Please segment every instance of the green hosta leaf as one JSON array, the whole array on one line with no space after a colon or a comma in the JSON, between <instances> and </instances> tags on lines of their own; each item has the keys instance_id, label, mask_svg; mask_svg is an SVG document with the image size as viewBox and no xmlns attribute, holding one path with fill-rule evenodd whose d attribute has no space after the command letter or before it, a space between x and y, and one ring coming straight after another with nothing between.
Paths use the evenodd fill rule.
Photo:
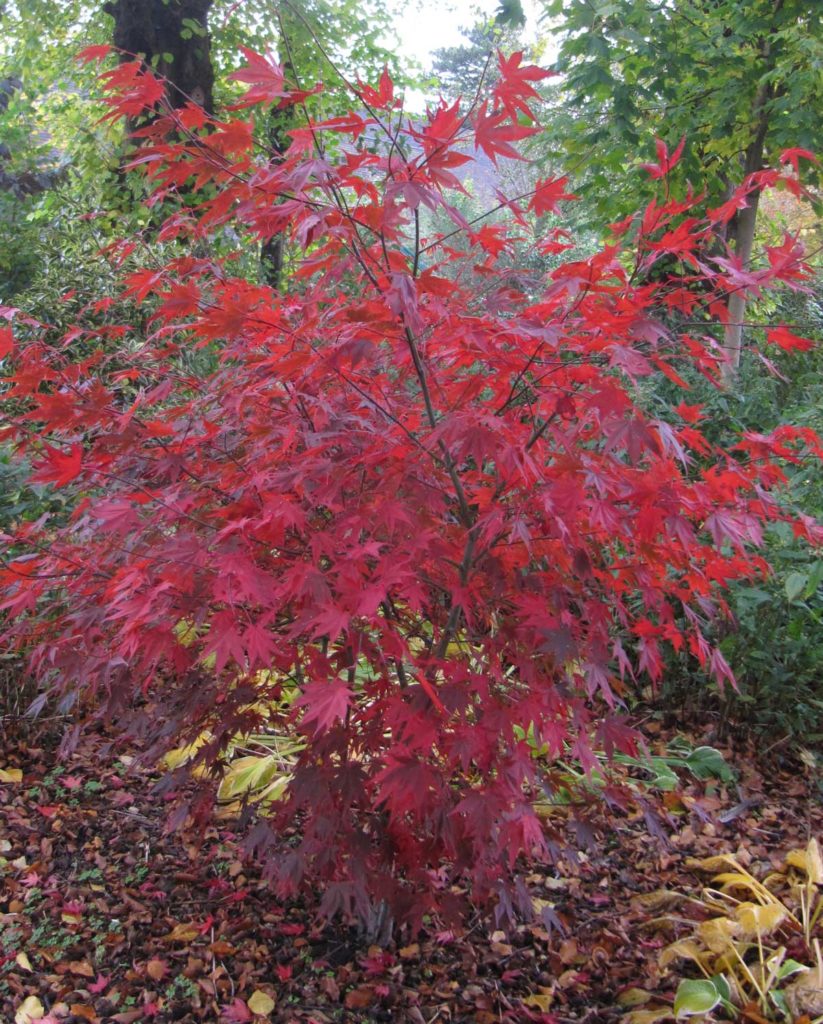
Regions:
<instances>
[{"instance_id":1,"label":"green hosta leaf","mask_svg":"<svg viewBox=\"0 0 823 1024\"><path fill-rule=\"evenodd\" d=\"M793 959L786 959L777 972L776 976L778 980L782 980L796 973L810 971L809 967Z\"/></svg>"},{"instance_id":2,"label":"green hosta leaf","mask_svg":"<svg viewBox=\"0 0 823 1024\"><path fill-rule=\"evenodd\" d=\"M729 782L733 777L733 773L720 752L711 746L699 746L689 753L685 760L686 765L695 777L699 779L716 778Z\"/></svg>"},{"instance_id":3,"label":"green hosta leaf","mask_svg":"<svg viewBox=\"0 0 823 1024\"><path fill-rule=\"evenodd\" d=\"M721 1002L723 996L716 984L715 980L700 980L688 979L680 982L675 998L673 1007L676 1018L685 1017L708 1012Z\"/></svg>"},{"instance_id":4,"label":"green hosta leaf","mask_svg":"<svg viewBox=\"0 0 823 1024\"><path fill-rule=\"evenodd\" d=\"M245 794L252 794L269 785L276 777L283 775L280 758L274 755L262 756L251 755L239 758L233 762L220 784L217 795L219 800L227 801Z\"/></svg>"}]
</instances>

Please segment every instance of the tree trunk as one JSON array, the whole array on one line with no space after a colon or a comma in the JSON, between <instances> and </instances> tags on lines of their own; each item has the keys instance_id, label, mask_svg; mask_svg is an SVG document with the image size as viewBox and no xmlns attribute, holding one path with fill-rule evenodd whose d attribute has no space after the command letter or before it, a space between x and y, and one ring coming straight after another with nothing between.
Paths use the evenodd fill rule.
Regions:
<instances>
[{"instance_id":1,"label":"tree trunk","mask_svg":"<svg viewBox=\"0 0 823 1024\"><path fill-rule=\"evenodd\" d=\"M287 81L296 87L300 87L299 69L295 66L295 45L299 28L299 21L287 5L279 5L277 12L277 18L280 36L278 54ZM261 249L261 264L263 280L277 291L283 291L285 276L285 237L281 232L263 242ZM270 113L267 133L273 162L278 163L282 161L291 141L287 132L296 125L296 114L294 105L275 110Z\"/></svg>"},{"instance_id":2,"label":"tree trunk","mask_svg":"<svg viewBox=\"0 0 823 1024\"><path fill-rule=\"evenodd\" d=\"M735 381L740 365L744 336L744 325L748 300L745 291L740 289L730 293L727 309L727 322L724 329L724 345L728 361L723 368L723 382L729 387ZM767 107L774 94L774 84L761 79L762 83L759 87L753 104L752 113L755 124L755 134L744 155L742 162L744 179L762 168L766 139L769 127L769 113ZM749 269L754 241L758 208L760 199L760 188L749 196L747 205L734 220L734 250L744 271ZM771 54L771 40L768 34L761 42L761 56L767 65L763 70L763 74L773 69L773 62L768 61ZM784 0L776 0L774 8L775 15L781 10Z\"/></svg>"},{"instance_id":3,"label":"tree trunk","mask_svg":"<svg viewBox=\"0 0 823 1024\"><path fill-rule=\"evenodd\" d=\"M213 0L108 0L103 9L114 18L113 43L124 52L120 59L126 61L138 55L167 81L167 99L172 107L181 107L190 101L202 107L209 113L213 113L213 87L214 77L210 54L210 38L208 28L208 16Z\"/></svg>"},{"instance_id":4,"label":"tree trunk","mask_svg":"<svg viewBox=\"0 0 823 1024\"><path fill-rule=\"evenodd\" d=\"M735 380L740 364L743 344L744 324L748 299L744 290L738 289L729 295L727 310L727 322L724 329L724 346L729 361L724 365L723 377L727 386ZM734 251L744 271L749 269L754 242L757 216L761 192L758 188L748 198L748 205L736 216L734 224ZM768 125L765 116L761 116L757 134L745 153L744 178L761 168ZM761 108L769 97L765 94L760 102Z\"/></svg>"}]
</instances>

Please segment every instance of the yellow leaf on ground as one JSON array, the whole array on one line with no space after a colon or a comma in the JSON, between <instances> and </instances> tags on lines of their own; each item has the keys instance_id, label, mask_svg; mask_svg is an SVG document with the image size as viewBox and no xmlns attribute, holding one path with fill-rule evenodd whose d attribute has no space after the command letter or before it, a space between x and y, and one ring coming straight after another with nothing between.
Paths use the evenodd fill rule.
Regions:
<instances>
[{"instance_id":1,"label":"yellow leaf on ground","mask_svg":"<svg viewBox=\"0 0 823 1024\"><path fill-rule=\"evenodd\" d=\"M671 1008L665 1007L658 1007L658 1008L643 1010L635 1010L622 1019L628 1024L657 1024L661 1021L674 1019Z\"/></svg>"},{"instance_id":2,"label":"yellow leaf on ground","mask_svg":"<svg viewBox=\"0 0 823 1024\"><path fill-rule=\"evenodd\" d=\"M523 1004L528 1007L537 1009L544 1013L548 1011L554 999L554 990L541 987L540 993L530 995L522 999Z\"/></svg>"},{"instance_id":3,"label":"yellow leaf on ground","mask_svg":"<svg viewBox=\"0 0 823 1024\"><path fill-rule=\"evenodd\" d=\"M17 1010L15 1016L15 1024L33 1024L45 1015L45 1010L41 1001L35 996L28 996L20 1005Z\"/></svg>"},{"instance_id":4,"label":"yellow leaf on ground","mask_svg":"<svg viewBox=\"0 0 823 1024\"><path fill-rule=\"evenodd\" d=\"M809 842L805 850L793 850L787 856L786 861L788 865L796 867L804 871L812 883L818 885L823 884L823 857L817 840L813 837Z\"/></svg>"},{"instance_id":5,"label":"yellow leaf on ground","mask_svg":"<svg viewBox=\"0 0 823 1024\"><path fill-rule=\"evenodd\" d=\"M22 782L23 774L21 769L14 768L10 769L0 769L0 782L11 783L17 783Z\"/></svg>"},{"instance_id":6,"label":"yellow leaf on ground","mask_svg":"<svg viewBox=\"0 0 823 1024\"><path fill-rule=\"evenodd\" d=\"M174 926L171 932L164 936L164 941L171 942L181 942L185 943L190 942L197 938L200 933L200 929L197 925L190 923L181 923Z\"/></svg>"},{"instance_id":7,"label":"yellow leaf on ground","mask_svg":"<svg viewBox=\"0 0 823 1024\"><path fill-rule=\"evenodd\" d=\"M697 930L702 941L714 953L722 953L727 951L737 937L740 930L739 922L724 917L711 919L701 923Z\"/></svg>"},{"instance_id":8,"label":"yellow leaf on ground","mask_svg":"<svg viewBox=\"0 0 823 1024\"><path fill-rule=\"evenodd\" d=\"M22 969L30 972L34 970L29 959L29 958L25 952L20 952L15 958L16 964Z\"/></svg>"},{"instance_id":9,"label":"yellow leaf on ground","mask_svg":"<svg viewBox=\"0 0 823 1024\"><path fill-rule=\"evenodd\" d=\"M746 902L735 907L735 915L746 938L753 938L759 935L767 935L780 925L788 917L788 912L785 907L778 903L763 905Z\"/></svg>"},{"instance_id":10,"label":"yellow leaf on ground","mask_svg":"<svg viewBox=\"0 0 823 1024\"><path fill-rule=\"evenodd\" d=\"M269 995L261 990L256 990L247 1001L247 1005L250 1011L256 1015L263 1016L268 1016L275 1007L275 1000Z\"/></svg>"},{"instance_id":11,"label":"yellow leaf on ground","mask_svg":"<svg viewBox=\"0 0 823 1024\"><path fill-rule=\"evenodd\" d=\"M616 1000L618 1005L624 1008L630 1008L639 1006L647 1002L653 997L653 993L640 988L629 988L619 993Z\"/></svg>"}]
</instances>

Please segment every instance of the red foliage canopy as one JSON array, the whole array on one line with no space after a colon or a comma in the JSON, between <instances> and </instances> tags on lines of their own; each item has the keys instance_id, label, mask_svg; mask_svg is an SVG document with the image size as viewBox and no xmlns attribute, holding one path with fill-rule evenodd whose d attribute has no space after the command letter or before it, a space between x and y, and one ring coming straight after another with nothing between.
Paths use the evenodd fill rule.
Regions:
<instances>
[{"instance_id":1,"label":"red foliage canopy","mask_svg":"<svg viewBox=\"0 0 823 1024\"><path fill-rule=\"evenodd\" d=\"M552 761L566 755L592 766L594 749L634 749L635 737L617 716L628 677L661 678L664 644L691 654L722 683L732 673L704 634L729 582L765 568L749 551L766 520L785 517L775 498L783 461L820 444L799 430L742 438L735 452L716 450L700 432L700 410L682 403L665 419L651 418L637 402L637 380L660 371L685 389L684 366L716 382L724 356L711 330L730 288L803 283L802 249L790 238L741 284L730 262L710 255L723 210L702 214L695 200L653 202L633 220L615 226L623 241L535 278L519 272L507 223L519 232L569 197L566 178L541 181L533 195L505 202L506 222L470 225L449 201L475 151L512 156L540 72L504 58L493 108L438 104L421 123L402 116L389 77L361 90L362 111L296 129L286 156L258 153L250 119L208 120L195 108L152 116L133 161L155 186L153 203L173 206L155 240L166 259L128 274L123 297L146 311L144 324L115 322L108 302L88 306L106 315L63 336L19 318L15 344L3 333L5 438L33 461L33 479L74 492L69 522L22 524L7 544L0 582L8 643L30 652L33 672L69 699L91 696L95 707L151 737L155 753L208 729L214 738L200 753L212 765L231 736L260 724L261 705L271 702L269 724L301 733L307 742L286 797L251 835L282 894L319 877L325 882L325 911L360 911L382 899L413 922L467 879L476 899L502 892L520 854L545 856L551 843L532 801L557 786ZM285 295L232 273L232 260L209 256L209 239L231 227L245 241L285 234L300 255ZM108 73L110 116L132 116L162 95L145 69L123 63ZM237 108L299 101L271 60L251 53L237 79L251 87ZM423 209L451 217L453 231L420 237ZM205 376L189 372L185 353L206 348L217 366ZM567 248L566 233L548 232L537 250L553 254ZM782 180L770 170L745 182L741 194ZM536 760L522 733L530 726L549 756ZM661 147L655 171L662 179L678 157ZM282 850L282 826L297 821L300 840ZM672 257L689 276L648 273ZM780 327L769 338L784 348L804 342ZM135 260L140 243L131 238L111 254Z\"/></svg>"}]
</instances>

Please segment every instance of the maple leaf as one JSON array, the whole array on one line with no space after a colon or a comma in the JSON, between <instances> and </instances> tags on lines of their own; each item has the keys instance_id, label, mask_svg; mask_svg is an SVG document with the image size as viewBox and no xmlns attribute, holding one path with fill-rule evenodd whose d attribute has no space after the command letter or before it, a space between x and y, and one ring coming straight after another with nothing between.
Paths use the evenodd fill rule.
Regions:
<instances>
[{"instance_id":1,"label":"maple leaf","mask_svg":"<svg viewBox=\"0 0 823 1024\"><path fill-rule=\"evenodd\" d=\"M229 80L237 81L251 85L237 105L242 106L254 105L264 102L280 101L290 93L285 83L284 70L273 53L260 54L244 46L239 47L247 60L247 65L228 75Z\"/></svg>"},{"instance_id":2,"label":"maple leaf","mask_svg":"<svg viewBox=\"0 0 823 1024\"><path fill-rule=\"evenodd\" d=\"M510 122L508 114L504 111L488 113L488 101L484 101L474 119L475 145L486 153L496 166L498 156L521 160L525 158L509 143L531 136L537 132L537 128L523 126Z\"/></svg>"},{"instance_id":3,"label":"maple leaf","mask_svg":"<svg viewBox=\"0 0 823 1024\"><path fill-rule=\"evenodd\" d=\"M14 337L12 329L9 327L0 328L0 360L14 352Z\"/></svg>"},{"instance_id":4,"label":"maple leaf","mask_svg":"<svg viewBox=\"0 0 823 1024\"><path fill-rule=\"evenodd\" d=\"M36 465L32 480L39 483L50 483L57 487L65 486L81 473L83 450L81 443L73 443L68 451L63 451L49 446L45 446L45 459Z\"/></svg>"},{"instance_id":5,"label":"maple leaf","mask_svg":"<svg viewBox=\"0 0 823 1024\"><path fill-rule=\"evenodd\" d=\"M568 183L568 177L564 176L556 179L547 179L538 182L534 192L529 202L529 208L538 216L548 213L557 213L557 204L562 201L577 200L578 196L565 192L565 187Z\"/></svg>"},{"instance_id":6,"label":"maple leaf","mask_svg":"<svg viewBox=\"0 0 823 1024\"><path fill-rule=\"evenodd\" d=\"M369 106L379 109L388 109L394 105L394 85L386 65L384 67L379 80L379 85L377 90L358 79L358 87L362 98Z\"/></svg>"},{"instance_id":7,"label":"maple leaf","mask_svg":"<svg viewBox=\"0 0 823 1024\"><path fill-rule=\"evenodd\" d=\"M679 161L685 145L685 136L683 136L674 152L670 156L666 143L660 139L656 139L656 151L658 162L640 164L641 168L647 171L653 179L664 178Z\"/></svg>"},{"instance_id":8,"label":"maple leaf","mask_svg":"<svg viewBox=\"0 0 823 1024\"><path fill-rule=\"evenodd\" d=\"M221 1019L229 1024L248 1024L252 1021L254 1016L248 1007L245 1001L236 996L232 1002L233 1003L221 1005Z\"/></svg>"},{"instance_id":9,"label":"maple leaf","mask_svg":"<svg viewBox=\"0 0 823 1024\"><path fill-rule=\"evenodd\" d=\"M512 121L516 121L518 115L522 114L531 120L535 119L526 99L540 99L539 94L530 83L543 80L557 73L534 65L522 65L523 51L514 52L507 58L498 50L497 57L500 77L493 92L495 105L501 105Z\"/></svg>"},{"instance_id":10,"label":"maple leaf","mask_svg":"<svg viewBox=\"0 0 823 1024\"><path fill-rule=\"evenodd\" d=\"M101 77L106 83L108 90L112 95L108 101L112 109L105 119L111 119L122 116L133 117L155 107L165 97L165 85L157 76L145 69L141 61L136 60L122 63L116 68L104 73Z\"/></svg>"},{"instance_id":11,"label":"maple leaf","mask_svg":"<svg viewBox=\"0 0 823 1024\"><path fill-rule=\"evenodd\" d=\"M294 707L305 709L300 722L301 729L305 731L307 726L314 726L307 731L317 735L327 731L336 723L344 721L353 697L352 691L342 679L333 679L328 681L309 683L304 687L301 695L295 702Z\"/></svg>"},{"instance_id":12,"label":"maple leaf","mask_svg":"<svg viewBox=\"0 0 823 1024\"><path fill-rule=\"evenodd\" d=\"M810 339L798 336L784 326L780 326L766 331L766 341L770 344L776 345L784 351L809 351L815 347L815 343Z\"/></svg>"},{"instance_id":13,"label":"maple leaf","mask_svg":"<svg viewBox=\"0 0 823 1024\"><path fill-rule=\"evenodd\" d=\"M782 164L790 163L796 174L800 174L799 165L800 159L816 164L820 163L815 154L806 149L795 147L786 149L782 152L779 159Z\"/></svg>"},{"instance_id":14,"label":"maple leaf","mask_svg":"<svg viewBox=\"0 0 823 1024\"><path fill-rule=\"evenodd\" d=\"M76 60L81 63L89 63L95 61L101 61L112 52L112 47L108 44L96 44L85 47L76 54Z\"/></svg>"}]
</instances>

